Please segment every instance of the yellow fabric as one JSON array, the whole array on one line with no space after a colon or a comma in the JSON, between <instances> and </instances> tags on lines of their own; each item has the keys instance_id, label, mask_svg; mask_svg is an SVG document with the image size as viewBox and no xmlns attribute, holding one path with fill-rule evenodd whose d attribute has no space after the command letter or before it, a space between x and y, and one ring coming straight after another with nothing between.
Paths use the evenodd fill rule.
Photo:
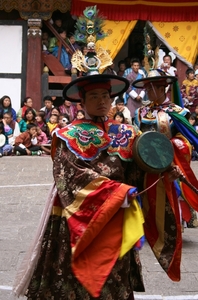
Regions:
<instances>
[{"instance_id":1,"label":"yellow fabric","mask_svg":"<svg viewBox=\"0 0 198 300\"><path fill-rule=\"evenodd\" d=\"M131 202L131 206L129 208L125 208L123 224L123 228L122 235L123 233L122 239L122 243L119 257L122 258L135 244L144 234L143 223L144 223L144 219L142 211L136 199L135 199Z\"/></svg>"},{"instance_id":2,"label":"yellow fabric","mask_svg":"<svg viewBox=\"0 0 198 300\"><path fill-rule=\"evenodd\" d=\"M104 32L108 34L108 37L102 40L97 41L96 45L97 47L101 47L108 52L112 59L113 60L124 44L125 42L128 38L131 32L135 26L137 22L136 20L130 21L114 21L106 20L103 28Z\"/></svg>"},{"instance_id":3,"label":"yellow fabric","mask_svg":"<svg viewBox=\"0 0 198 300\"><path fill-rule=\"evenodd\" d=\"M152 23L155 28L163 37L170 46L175 49L178 54L184 58L184 59L192 64L194 64L196 60L198 51L198 21L196 22L152 22Z\"/></svg>"}]
</instances>

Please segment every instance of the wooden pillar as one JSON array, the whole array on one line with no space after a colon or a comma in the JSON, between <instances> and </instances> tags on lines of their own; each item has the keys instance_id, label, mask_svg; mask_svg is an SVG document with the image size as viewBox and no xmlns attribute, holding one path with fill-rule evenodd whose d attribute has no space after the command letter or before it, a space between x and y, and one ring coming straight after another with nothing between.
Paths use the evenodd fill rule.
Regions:
<instances>
[{"instance_id":1,"label":"wooden pillar","mask_svg":"<svg viewBox=\"0 0 198 300\"><path fill-rule=\"evenodd\" d=\"M41 107L42 100L41 81L41 55L42 51L41 38L42 33L41 30L42 23L41 19L28 19L28 31L27 36L28 34L27 56L27 61L26 84L26 96L28 96L32 98L33 102L33 108L37 109L38 111Z\"/></svg>"}]
</instances>

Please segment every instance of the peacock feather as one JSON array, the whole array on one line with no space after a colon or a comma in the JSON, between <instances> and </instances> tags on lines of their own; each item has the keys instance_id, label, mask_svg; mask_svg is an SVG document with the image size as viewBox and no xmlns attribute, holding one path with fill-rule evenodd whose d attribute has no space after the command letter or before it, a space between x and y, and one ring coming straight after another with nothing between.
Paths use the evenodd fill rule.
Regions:
<instances>
[{"instance_id":1,"label":"peacock feather","mask_svg":"<svg viewBox=\"0 0 198 300\"><path fill-rule=\"evenodd\" d=\"M101 15L99 15L99 10L97 10L97 6L90 6L92 7L87 7L83 12L83 16L79 17L75 25L75 37L76 41L84 43L86 43L90 35L94 38L95 42L96 41L100 40L106 37L108 35L103 31L104 21L104 17Z\"/></svg>"}]
</instances>

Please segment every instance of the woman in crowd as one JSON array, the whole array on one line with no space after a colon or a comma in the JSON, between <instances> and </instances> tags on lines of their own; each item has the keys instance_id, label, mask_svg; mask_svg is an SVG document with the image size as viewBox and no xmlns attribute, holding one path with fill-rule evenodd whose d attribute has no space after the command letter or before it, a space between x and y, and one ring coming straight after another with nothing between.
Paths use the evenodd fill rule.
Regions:
<instances>
[{"instance_id":1,"label":"woman in crowd","mask_svg":"<svg viewBox=\"0 0 198 300\"><path fill-rule=\"evenodd\" d=\"M8 96L7 95L3 96L0 100L0 113L3 114L6 112L10 112L12 113L12 117L15 122L16 120L16 112L12 107L11 98Z\"/></svg>"},{"instance_id":2,"label":"woman in crowd","mask_svg":"<svg viewBox=\"0 0 198 300\"><path fill-rule=\"evenodd\" d=\"M32 123L34 124L36 121L36 113L34 109L32 108L27 108L24 114L24 116L19 123L20 131L21 133L26 131L27 129L27 124Z\"/></svg>"},{"instance_id":3,"label":"woman in crowd","mask_svg":"<svg viewBox=\"0 0 198 300\"><path fill-rule=\"evenodd\" d=\"M76 117L77 113L77 109L76 105L73 105L70 100L69 102L67 99L64 99L64 102L62 106L61 104L60 108L59 106L60 112L64 114L65 112L69 117L69 121L72 122Z\"/></svg>"},{"instance_id":4,"label":"woman in crowd","mask_svg":"<svg viewBox=\"0 0 198 300\"><path fill-rule=\"evenodd\" d=\"M32 108L33 106L33 101L31 97L26 97L23 102L22 105L22 106L17 113L17 120L19 123L24 116L25 116L25 112L28 108ZM36 114L36 110L34 110L35 112Z\"/></svg>"}]
</instances>

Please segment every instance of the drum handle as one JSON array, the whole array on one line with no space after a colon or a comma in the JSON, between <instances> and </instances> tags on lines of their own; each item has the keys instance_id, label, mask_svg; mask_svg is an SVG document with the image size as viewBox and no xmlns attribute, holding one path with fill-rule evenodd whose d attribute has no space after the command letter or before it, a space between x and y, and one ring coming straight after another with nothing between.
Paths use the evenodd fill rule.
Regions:
<instances>
[{"instance_id":1,"label":"drum handle","mask_svg":"<svg viewBox=\"0 0 198 300\"><path fill-rule=\"evenodd\" d=\"M179 180L184 183L190 188L197 194L198 194L198 189L189 182L184 175L180 175Z\"/></svg>"},{"instance_id":2,"label":"drum handle","mask_svg":"<svg viewBox=\"0 0 198 300\"><path fill-rule=\"evenodd\" d=\"M180 181L184 183L190 188L197 194L198 194L198 189L189 182L184 175L180 175L179 178ZM159 183L157 182L164 178L164 176L159 177L152 185L151 185L142 191L141 192L132 194L130 197L132 200L135 197L140 195L144 193L151 188L156 184Z\"/></svg>"},{"instance_id":3,"label":"drum handle","mask_svg":"<svg viewBox=\"0 0 198 300\"><path fill-rule=\"evenodd\" d=\"M157 181L159 181L165 177L163 176L160 177L151 185L142 191L138 193L135 193L130 196L131 200L135 197L141 195L142 194L151 188L159 182Z\"/></svg>"}]
</instances>

